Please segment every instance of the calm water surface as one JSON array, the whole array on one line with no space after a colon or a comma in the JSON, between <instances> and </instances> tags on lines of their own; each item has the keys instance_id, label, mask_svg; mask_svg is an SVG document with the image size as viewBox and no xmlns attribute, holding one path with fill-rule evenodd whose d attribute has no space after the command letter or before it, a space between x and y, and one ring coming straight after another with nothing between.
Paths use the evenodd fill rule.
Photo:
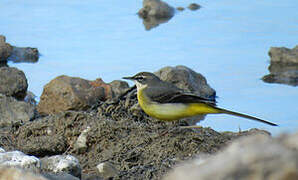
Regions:
<instances>
[{"instance_id":1,"label":"calm water surface","mask_svg":"<svg viewBox=\"0 0 298 180\"><path fill-rule=\"evenodd\" d=\"M34 64L8 64L24 71L29 81L29 90L40 96L44 85L57 76L62 74L80 77L92 80L101 77L107 82L141 71L155 71L165 66L185 65L202 74L208 79L208 83L217 91L219 106L246 113L280 124L278 128L265 125L244 119L223 115L209 115L201 124L221 131L225 130L237 131L239 127L243 130L256 127L268 130L274 134L298 130L298 87L276 84L266 84L259 79L264 75L268 74L269 58L267 54L270 46L283 46L291 48L298 44L298 0L252 0L248 1L240 0L204 0L196 2L204 7L197 11L186 10L178 13L167 23L163 24L147 32L136 13L142 6L142 0L123 1L119 0L100 1L58 0L45 1L29 0L1 0L0 13L0 33L6 36L8 42L16 46L24 46L37 47L42 55L38 63ZM179 6L186 7L195 0L180 1L168 0L169 4L175 7Z\"/></svg>"}]
</instances>

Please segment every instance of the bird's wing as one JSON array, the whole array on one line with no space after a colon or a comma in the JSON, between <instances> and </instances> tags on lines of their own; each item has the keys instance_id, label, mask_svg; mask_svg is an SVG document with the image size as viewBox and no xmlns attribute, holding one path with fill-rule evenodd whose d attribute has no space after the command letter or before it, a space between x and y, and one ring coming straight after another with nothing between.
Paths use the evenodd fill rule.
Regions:
<instances>
[{"instance_id":1,"label":"bird's wing","mask_svg":"<svg viewBox=\"0 0 298 180\"><path fill-rule=\"evenodd\" d=\"M156 88L152 87L147 89L146 92L151 99L152 100L156 102L163 103L206 103L211 105L215 105L216 102L214 100L201 97L190 93L186 93L182 91L182 90L175 87L160 87Z\"/></svg>"}]
</instances>

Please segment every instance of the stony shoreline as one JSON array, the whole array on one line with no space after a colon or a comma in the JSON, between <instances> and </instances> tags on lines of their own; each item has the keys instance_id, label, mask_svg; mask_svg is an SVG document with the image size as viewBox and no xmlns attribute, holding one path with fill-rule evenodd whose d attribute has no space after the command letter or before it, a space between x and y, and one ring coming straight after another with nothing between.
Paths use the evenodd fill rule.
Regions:
<instances>
[{"instance_id":1,"label":"stony shoreline","mask_svg":"<svg viewBox=\"0 0 298 180\"><path fill-rule=\"evenodd\" d=\"M8 179L14 175L30 179L50 180L101 179L240 179L252 178L267 179L273 177L280 177L277 179L296 179L298 175L298 157L297 134L281 136L273 139L268 132L256 129L240 132L217 132L210 128L204 127L189 129L182 126L194 124L205 117L195 117L175 123L162 122L148 116L138 107L135 90L131 89L126 82L117 80L107 84L100 78L93 81L75 77L60 76L45 85L43 93L38 104L34 100L34 96L27 91L28 85L25 74L20 69L9 67L0 67L0 179ZM164 67L155 73L162 79L172 83L178 87L204 97L215 98L216 92L208 84L204 76L184 66ZM7 53L2 53L0 59L8 58ZM221 172L214 175L214 171Z\"/></svg>"}]
</instances>

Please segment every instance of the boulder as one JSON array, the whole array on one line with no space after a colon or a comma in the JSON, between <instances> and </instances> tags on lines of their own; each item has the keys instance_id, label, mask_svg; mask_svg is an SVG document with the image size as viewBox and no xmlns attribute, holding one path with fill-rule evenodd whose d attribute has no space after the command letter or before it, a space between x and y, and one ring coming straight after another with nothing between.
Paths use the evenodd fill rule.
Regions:
<instances>
[{"instance_id":1,"label":"boulder","mask_svg":"<svg viewBox=\"0 0 298 180\"><path fill-rule=\"evenodd\" d=\"M35 114L35 106L31 104L27 103L23 101L18 101L12 97L8 97L2 94L0 94L0 127L8 127L12 125L16 125L24 123L34 118Z\"/></svg>"},{"instance_id":2,"label":"boulder","mask_svg":"<svg viewBox=\"0 0 298 180\"><path fill-rule=\"evenodd\" d=\"M29 171L26 171L18 168L8 167L2 167L4 166L0 167L0 180L50 180L38 174L35 174Z\"/></svg>"},{"instance_id":3,"label":"boulder","mask_svg":"<svg viewBox=\"0 0 298 180\"><path fill-rule=\"evenodd\" d=\"M268 54L269 54L270 58L271 58L271 62L291 63L293 63L298 64L298 45L291 49L283 47L271 47Z\"/></svg>"},{"instance_id":4,"label":"boulder","mask_svg":"<svg viewBox=\"0 0 298 180\"><path fill-rule=\"evenodd\" d=\"M128 90L129 88L129 86L127 82L125 81L117 80L115 80L109 83L109 85L111 85L113 91L116 97L117 96L118 96L122 94Z\"/></svg>"},{"instance_id":5,"label":"boulder","mask_svg":"<svg viewBox=\"0 0 298 180\"><path fill-rule=\"evenodd\" d=\"M185 66L181 66L172 67L168 66L161 69L154 73L161 78L161 80L169 82L173 84L179 88L189 92L191 92L199 96L212 99L215 99L216 94L215 90L210 87L207 82L206 78L202 75Z\"/></svg>"},{"instance_id":6,"label":"boulder","mask_svg":"<svg viewBox=\"0 0 298 180\"><path fill-rule=\"evenodd\" d=\"M298 134L291 135L281 138L274 139L262 134L252 136L244 137L237 140L230 145L223 151L214 156L202 157L176 168L176 169L164 178L166 180L180 180L184 179L193 180L198 179L202 180L213 179L215 180L220 179L257 179L261 180L270 179L285 179L290 180L298 179L298 161L297 140Z\"/></svg>"},{"instance_id":7,"label":"boulder","mask_svg":"<svg viewBox=\"0 0 298 180\"><path fill-rule=\"evenodd\" d=\"M174 8L167 4L167 3L160 0L143 0L143 8L140 9L138 13L140 17L145 18L149 17L150 16L154 16L157 18L169 18L173 16L174 14Z\"/></svg>"},{"instance_id":8,"label":"boulder","mask_svg":"<svg viewBox=\"0 0 298 180\"><path fill-rule=\"evenodd\" d=\"M28 86L27 80L23 71L16 69L18 68L4 67L0 67L0 93L4 94L8 96L12 96L18 99L19 100L23 100L26 95L26 93Z\"/></svg>"},{"instance_id":9,"label":"boulder","mask_svg":"<svg viewBox=\"0 0 298 180\"><path fill-rule=\"evenodd\" d=\"M6 39L5 36L1 35L0 36L0 62L7 61L7 59L10 55L12 50L12 46L10 44L6 43Z\"/></svg>"},{"instance_id":10,"label":"boulder","mask_svg":"<svg viewBox=\"0 0 298 180\"><path fill-rule=\"evenodd\" d=\"M63 75L58 77L54 79L49 83L45 85L42 95L41 95L39 104L37 105L37 109L40 114L53 114L69 110L85 110L89 108L100 100L104 101L105 100L113 97L113 93L110 85L106 84L100 79L94 81L90 81L83 79L75 77L71 77Z\"/></svg>"},{"instance_id":11,"label":"boulder","mask_svg":"<svg viewBox=\"0 0 298 180\"><path fill-rule=\"evenodd\" d=\"M40 160L37 158L36 157L27 155L22 152L18 151L9 151L11 152L6 152L0 153L0 164L1 166L18 167L24 169L29 169L36 172L39 172L41 165Z\"/></svg>"},{"instance_id":12,"label":"boulder","mask_svg":"<svg viewBox=\"0 0 298 180\"><path fill-rule=\"evenodd\" d=\"M79 163L78 159L73 156L69 155L54 155L56 156L46 157L41 159L42 163L42 170L46 172L60 173L62 172L67 173L79 178L81 177L81 167Z\"/></svg>"}]
</instances>

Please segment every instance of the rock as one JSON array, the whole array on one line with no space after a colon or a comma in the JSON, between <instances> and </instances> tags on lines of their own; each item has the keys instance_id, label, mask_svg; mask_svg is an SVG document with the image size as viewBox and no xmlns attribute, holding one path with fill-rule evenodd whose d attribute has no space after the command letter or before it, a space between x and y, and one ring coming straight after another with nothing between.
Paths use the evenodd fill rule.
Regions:
<instances>
[{"instance_id":1,"label":"rock","mask_svg":"<svg viewBox=\"0 0 298 180\"><path fill-rule=\"evenodd\" d=\"M31 104L27 103L23 101L18 101L16 100L12 97L8 97L2 94L0 94L0 127L9 127L12 125L19 125L29 121L30 120L34 118L35 114L35 107Z\"/></svg>"},{"instance_id":2,"label":"rock","mask_svg":"<svg viewBox=\"0 0 298 180\"><path fill-rule=\"evenodd\" d=\"M39 172L41 166L40 161L39 159L33 156L30 156L23 153L19 151L10 151L12 152L8 152L0 153L0 165L3 166L18 167L24 169L28 169L32 170L36 172Z\"/></svg>"},{"instance_id":3,"label":"rock","mask_svg":"<svg viewBox=\"0 0 298 180\"><path fill-rule=\"evenodd\" d=\"M195 3L191 3L188 7L188 9L193 10L193 11L197 10L201 8L201 6Z\"/></svg>"},{"instance_id":4,"label":"rock","mask_svg":"<svg viewBox=\"0 0 298 180\"><path fill-rule=\"evenodd\" d=\"M17 47L13 46L11 54L7 59L9 61L11 61L15 63L25 62L34 63L38 61L39 57L39 53L37 48L25 47Z\"/></svg>"},{"instance_id":5,"label":"rock","mask_svg":"<svg viewBox=\"0 0 298 180\"><path fill-rule=\"evenodd\" d=\"M0 180L50 180L40 175L17 168L7 167L0 167Z\"/></svg>"},{"instance_id":6,"label":"rock","mask_svg":"<svg viewBox=\"0 0 298 180\"><path fill-rule=\"evenodd\" d=\"M286 63L274 62L271 61L270 65L268 69L269 69L270 74L266 75L262 77L262 80L267 83L276 83L289 85L293 86L297 86L298 84L298 63L297 65L291 64Z\"/></svg>"},{"instance_id":7,"label":"rock","mask_svg":"<svg viewBox=\"0 0 298 180\"><path fill-rule=\"evenodd\" d=\"M140 9L138 13L140 17L145 18L146 18L149 16L154 16L157 18L168 18L173 16L174 14L174 8L168 5L167 3L160 0L143 0L143 8Z\"/></svg>"},{"instance_id":8,"label":"rock","mask_svg":"<svg viewBox=\"0 0 298 180\"><path fill-rule=\"evenodd\" d=\"M200 158L179 167L178 167L164 179L166 180L170 179L172 180L185 179L186 176L188 180L197 179L256 179L298 179L298 150L290 148L284 145L284 142L287 142L287 139L291 139L293 135L291 135L281 139L272 139L265 135L258 134L253 136L244 137L237 140L230 145L223 151L214 156L210 156L206 158ZM297 143L297 135L295 137ZM216 168L216 173L213 172Z\"/></svg>"},{"instance_id":9,"label":"rock","mask_svg":"<svg viewBox=\"0 0 298 180\"><path fill-rule=\"evenodd\" d=\"M207 83L207 82L206 78L202 75L185 66L180 66L172 67L168 66L161 69L154 73L158 76L164 81L170 82L179 88L184 90L195 94L202 97L213 99L215 99L216 94L214 89L211 88Z\"/></svg>"},{"instance_id":10,"label":"rock","mask_svg":"<svg viewBox=\"0 0 298 180\"><path fill-rule=\"evenodd\" d=\"M0 147L0 153L4 153L6 151L4 149Z\"/></svg>"},{"instance_id":11,"label":"rock","mask_svg":"<svg viewBox=\"0 0 298 180\"><path fill-rule=\"evenodd\" d=\"M34 99L37 97L33 92L29 91L28 90L24 99L24 101L35 106L37 103L38 102Z\"/></svg>"},{"instance_id":12,"label":"rock","mask_svg":"<svg viewBox=\"0 0 298 180\"><path fill-rule=\"evenodd\" d=\"M40 114L54 114L65 111L70 110L85 110L89 108L100 100L104 101L105 99L113 97L110 85L103 83L102 80L90 81L83 79L74 77L64 76L59 76L46 85L45 86L38 105L37 109Z\"/></svg>"},{"instance_id":13,"label":"rock","mask_svg":"<svg viewBox=\"0 0 298 180\"><path fill-rule=\"evenodd\" d=\"M125 81L117 80L115 80L109 83L109 86L110 84L115 95L116 96L118 96L122 94L129 89L129 86L127 82Z\"/></svg>"},{"instance_id":14,"label":"rock","mask_svg":"<svg viewBox=\"0 0 298 180\"><path fill-rule=\"evenodd\" d=\"M293 64L294 63L297 67L298 59L298 45L291 49L283 47L271 47L268 54L269 54L270 58L271 58L271 62L291 63Z\"/></svg>"},{"instance_id":15,"label":"rock","mask_svg":"<svg viewBox=\"0 0 298 180\"><path fill-rule=\"evenodd\" d=\"M108 162L103 162L105 163L101 163L96 166L99 174L101 176L105 179L109 179L114 177L117 176L118 172L116 168L110 163Z\"/></svg>"},{"instance_id":16,"label":"rock","mask_svg":"<svg viewBox=\"0 0 298 180\"><path fill-rule=\"evenodd\" d=\"M90 126L87 127L87 128L83 130L79 137L78 136L77 140L74 145L74 149L79 152L82 153L84 153L87 149L88 148L87 143L87 134L90 130Z\"/></svg>"},{"instance_id":17,"label":"rock","mask_svg":"<svg viewBox=\"0 0 298 180\"><path fill-rule=\"evenodd\" d=\"M0 62L7 61L7 59L10 55L12 50L12 46L10 44L6 43L6 39L5 36L1 35L0 36Z\"/></svg>"},{"instance_id":18,"label":"rock","mask_svg":"<svg viewBox=\"0 0 298 180\"><path fill-rule=\"evenodd\" d=\"M81 177L81 167L79 163L78 159L73 156L69 155L54 155L56 156L46 157L41 159L42 163L42 170L46 172L50 172L59 173L64 172L72 175L79 178Z\"/></svg>"},{"instance_id":19,"label":"rock","mask_svg":"<svg viewBox=\"0 0 298 180\"><path fill-rule=\"evenodd\" d=\"M184 11L186 9L183 7L177 7L176 9L179 11Z\"/></svg>"},{"instance_id":20,"label":"rock","mask_svg":"<svg viewBox=\"0 0 298 180\"><path fill-rule=\"evenodd\" d=\"M69 174L65 173L54 173L56 174L52 173L43 173L43 176L50 180L80 180L80 179Z\"/></svg>"},{"instance_id":21,"label":"rock","mask_svg":"<svg viewBox=\"0 0 298 180\"><path fill-rule=\"evenodd\" d=\"M4 94L8 96L12 96L18 99L19 100L23 100L26 95L26 92L28 87L27 80L23 71L16 69L18 68L5 67L1 67L0 70L0 93Z\"/></svg>"},{"instance_id":22,"label":"rock","mask_svg":"<svg viewBox=\"0 0 298 180\"><path fill-rule=\"evenodd\" d=\"M146 30L149 30L153 28L158 26L160 24L168 22L174 15L174 8L170 6L166 3L160 0L143 0L143 8L140 9L138 13L139 17L143 19L143 23L145 27Z\"/></svg>"}]
</instances>

